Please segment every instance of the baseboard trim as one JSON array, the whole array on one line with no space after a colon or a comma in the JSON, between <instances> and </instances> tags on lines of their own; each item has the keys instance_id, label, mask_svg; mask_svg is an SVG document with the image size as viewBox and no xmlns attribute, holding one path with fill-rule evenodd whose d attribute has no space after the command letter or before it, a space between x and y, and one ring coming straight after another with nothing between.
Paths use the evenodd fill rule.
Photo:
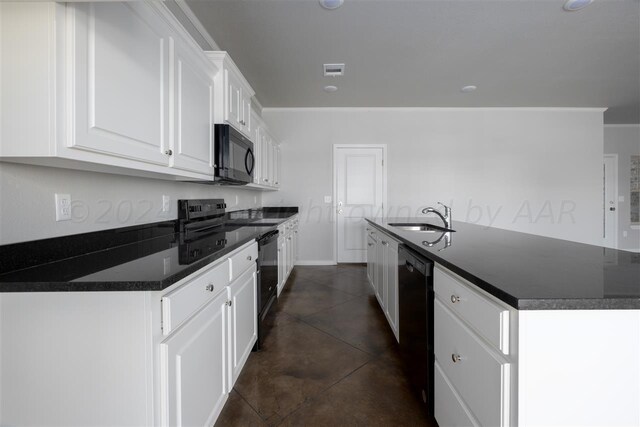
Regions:
<instances>
[{"instance_id":1,"label":"baseboard trim","mask_svg":"<svg viewBox=\"0 0 640 427\"><path fill-rule=\"evenodd\" d=\"M295 265L304 266L335 266L336 262L329 260L300 260L295 263Z\"/></svg>"}]
</instances>

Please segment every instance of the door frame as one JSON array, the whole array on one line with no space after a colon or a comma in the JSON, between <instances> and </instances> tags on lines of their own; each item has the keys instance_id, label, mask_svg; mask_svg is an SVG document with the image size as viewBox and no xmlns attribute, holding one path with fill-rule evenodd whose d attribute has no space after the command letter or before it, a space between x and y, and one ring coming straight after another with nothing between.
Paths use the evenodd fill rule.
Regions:
<instances>
[{"instance_id":1,"label":"door frame","mask_svg":"<svg viewBox=\"0 0 640 427\"><path fill-rule=\"evenodd\" d=\"M333 262L334 266L338 263L337 259L338 249L338 232L337 209L337 202L336 200L338 191L337 184L337 164L336 160L338 150L345 148L360 148L365 149L378 148L382 148L382 162L383 160L382 171L383 174L382 179L382 202L383 206L382 213L382 218L386 218L385 211L388 207L387 202L387 144L333 144L332 160L333 168L333 175L332 212L331 220L333 221L333 241Z\"/></svg>"},{"instance_id":2,"label":"door frame","mask_svg":"<svg viewBox=\"0 0 640 427\"><path fill-rule=\"evenodd\" d=\"M606 180L606 173L604 168L605 162L607 158L613 160L615 176L616 178L614 184L614 196L615 220L613 225L614 231L613 244L613 248L618 248L619 215L619 203L618 199L619 195L619 179L618 171L619 165L618 158L618 154L604 154L603 159L603 193L602 197L603 203L603 246L604 242L606 227L606 215L607 203L605 199L607 181Z\"/></svg>"}]
</instances>

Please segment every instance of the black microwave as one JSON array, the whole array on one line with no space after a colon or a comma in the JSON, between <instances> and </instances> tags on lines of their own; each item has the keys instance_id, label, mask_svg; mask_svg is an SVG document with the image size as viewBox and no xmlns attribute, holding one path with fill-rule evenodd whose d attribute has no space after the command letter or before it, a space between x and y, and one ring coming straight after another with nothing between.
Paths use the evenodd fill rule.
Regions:
<instances>
[{"instance_id":1,"label":"black microwave","mask_svg":"<svg viewBox=\"0 0 640 427\"><path fill-rule=\"evenodd\" d=\"M253 182L253 175L255 163L254 145L248 138L228 124L215 124L214 170L214 182L220 184L243 185Z\"/></svg>"}]
</instances>

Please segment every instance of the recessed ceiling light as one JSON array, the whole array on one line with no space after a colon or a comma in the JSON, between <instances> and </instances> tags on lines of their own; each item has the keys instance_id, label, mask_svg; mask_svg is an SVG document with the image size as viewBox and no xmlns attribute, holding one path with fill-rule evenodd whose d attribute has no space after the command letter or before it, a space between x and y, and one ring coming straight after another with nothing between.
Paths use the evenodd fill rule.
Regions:
<instances>
[{"instance_id":1,"label":"recessed ceiling light","mask_svg":"<svg viewBox=\"0 0 640 427\"><path fill-rule=\"evenodd\" d=\"M477 86L473 85L468 85L461 88L461 92L465 93L469 93L475 91L477 88Z\"/></svg>"},{"instance_id":2,"label":"recessed ceiling light","mask_svg":"<svg viewBox=\"0 0 640 427\"><path fill-rule=\"evenodd\" d=\"M343 4L344 0L319 0L320 5L324 8L329 10L333 10L338 8Z\"/></svg>"},{"instance_id":3,"label":"recessed ceiling light","mask_svg":"<svg viewBox=\"0 0 640 427\"><path fill-rule=\"evenodd\" d=\"M337 91L338 88L336 86L332 85L328 85L324 87L324 91L328 93L332 93Z\"/></svg>"},{"instance_id":4,"label":"recessed ceiling light","mask_svg":"<svg viewBox=\"0 0 640 427\"><path fill-rule=\"evenodd\" d=\"M580 10L586 7L591 4L594 0L567 0L563 7L564 11L575 11Z\"/></svg>"}]
</instances>

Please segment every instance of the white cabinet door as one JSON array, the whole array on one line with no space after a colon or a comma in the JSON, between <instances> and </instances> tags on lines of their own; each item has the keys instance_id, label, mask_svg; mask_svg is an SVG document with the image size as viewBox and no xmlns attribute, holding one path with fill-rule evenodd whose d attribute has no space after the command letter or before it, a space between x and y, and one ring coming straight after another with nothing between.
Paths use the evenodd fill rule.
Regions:
<instances>
[{"instance_id":1,"label":"white cabinet door","mask_svg":"<svg viewBox=\"0 0 640 427\"><path fill-rule=\"evenodd\" d=\"M274 186L276 187L280 187L280 148L278 145L274 145L273 150L273 164Z\"/></svg>"},{"instance_id":2,"label":"white cabinet door","mask_svg":"<svg viewBox=\"0 0 640 427\"><path fill-rule=\"evenodd\" d=\"M386 276L386 290L385 313L392 330L397 340L399 340L398 317L398 247L396 242L392 241L388 241L388 246L386 246L385 268Z\"/></svg>"},{"instance_id":3,"label":"white cabinet door","mask_svg":"<svg viewBox=\"0 0 640 427\"><path fill-rule=\"evenodd\" d=\"M253 181L254 184L261 184L262 163L261 136L263 132L261 124L256 112L252 108L251 112L252 140L254 144L255 162Z\"/></svg>"},{"instance_id":4,"label":"white cabinet door","mask_svg":"<svg viewBox=\"0 0 640 427\"><path fill-rule=\"evenodd\" d=\"M384 277L384 256L385 252L381 240L377 240L375 245L376 251L375 273L374 277L375 291L376 297L381 307L384 307L383 298Z\"/></svg>"},{"instance_id":5,"label":"white cabinet door","mask_svg":"<svg viewBox=\"0 0 640 427\"><path fill-rule=\"evenodd\" d=\"M231 363L231 370L230 387L232 388L239 375L241 370L250 354L253 347L257 339L257 286L256 269L254 265L229 286L230 290L230 298L231 304L230 309L231 341L230 339Z\"/></svg>"},{"instance_id":6,"label":"white cabinet door","mask_svg":"<svg viewBox=\"0 0 640 427\"><path fill-rule=\"evenodd\" d=\"M287 276L290 274L293 267L293 234L290 230L287 237L286 247L287 246L286 252L287 256Z\"/></svg>"},{"instance_id":7,"label":"white cabinet door","mask_svg":"<svg viewBox=\"0 0 640 427\"><path fill-rule=\"evenodd\" d=\"M165 340L161 344L161 374L162 424L166 426L199 426L212 425L225 403L229 392L227 364L228 352L228 337L227 292L223 292L209 303Z\"/></svg>"},{"instance_id":8,"label":"white cabinet door","mask_svg":"<svg viewBox=\"0 0 640 427\"><path fill-rule=\"evenodd\" d=\"M269 136L265 132L261 139L261 146L262 156L261 163L262 161L261 170L261 176L262 178L260 183L264 185L270 185L269 177L270 173L270 164L269 160L270 156L270 140Z\"/></svg>"},{"instance_id":9,"label":"white cabinet door","mask_svg":"<svg viewBox=\"0 0 640 427\"><path fill-rule=\"evenodd\" d=\"M285 263L286 257L286 240L284 236L280 236L278 239L278 296L284 287L286 280L286 267Z\"/></svg>"},{"instance_id":10,"label":"white cabinet door","mask_svg":"<svg viewBox=\"0 0 640 427\"><path fill-rule=\"evenodd\" d=\"M251 104L250 97L247 97L247 93L244 91L242 91L241 103L242 113L241 125L242 127L242 132L246 135L251 139L252 135L251 114Z\"/></svg>"},{"instance_id":11,"label":"white cabinet door","mask_svg":"<svg viewBox=\"0 0 640 427\"><path fill-rule=\"evenodd\" d=\"M298 229L297 225L296 225L293 231L293 236L292 234L293 239L292 252L292 270L294 268L298 258Z\"/></svg>"},{"instance_id":12,"label":"white cabinet door","mask_svg":"<svg viewBox=\"0 0 640 427\"><path fill-rule=\"evenodd\" d=\"M374 273L376 257L375 248L375 242L369 234L367 237L367 277L371 286L374 286Z\"/></svg>"},{"instance_id":13,"label":"white cabinet door","mask_svg":"<svg viewBox=\"0 0 640 427\"><path fill-rule=\"evenodd\" d=\"M74 30L67 33L72 34L71 91L75 95L68 114L73 118L69 144L72 147L160 165L169 165L169 159L165 152L168 148L169 130L169 39L165 25L157 13L143 3L131 2L93 2L74 4L70 10L75 15L71 22Z\"/></svg>"},{"instance_id":14,"label":"white cabinet door","mask_svg":"<svg viewBox=\"0 0 640 427\"><path fill-rule=\"evenodd\" d=\"M209 175L213 175L212 158L213 136L213 103L215 70L212 65L201 59L196 57L177 41L175 47L174 75L175 79L175 120L174 143L172 149L173 167Z\"/></svg>"},{"instance_id":15,"label":"white cabinet door","mask_svg":"<svg viewBox=\"0 0 640 427\"><path fill-rule=\"evenodd\" d=\"M228 69L225 69L225 91L226 89L225 98L225 120L230 124L239 130L242 130L242 108L243 110L241 95L242 97L242 91L240 82L236 77L233 72Z\"/></svg>"}]
</instances>

